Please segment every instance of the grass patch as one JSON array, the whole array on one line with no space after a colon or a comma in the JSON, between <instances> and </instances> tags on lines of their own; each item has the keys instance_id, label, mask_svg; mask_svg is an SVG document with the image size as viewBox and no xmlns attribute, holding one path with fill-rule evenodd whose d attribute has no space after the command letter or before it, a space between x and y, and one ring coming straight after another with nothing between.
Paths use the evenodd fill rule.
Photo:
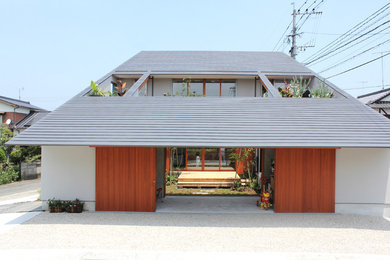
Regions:
<instances>
[{"instance_id":1,"label":"grass patch","mask_svg":"<svg viewBox=\"0 0 390 260\"><path fill-rule=\"evenodd\" d=\"M248 187L242 187L242 188L238 190L234 190L230 188L178 188L176 184L171 184L173 185L166 185L166 195L185 195L190 196L188 195L203 196L211 195L216 196L254 196L258 194L252 189Z\"/></svg>"}]
</instances>

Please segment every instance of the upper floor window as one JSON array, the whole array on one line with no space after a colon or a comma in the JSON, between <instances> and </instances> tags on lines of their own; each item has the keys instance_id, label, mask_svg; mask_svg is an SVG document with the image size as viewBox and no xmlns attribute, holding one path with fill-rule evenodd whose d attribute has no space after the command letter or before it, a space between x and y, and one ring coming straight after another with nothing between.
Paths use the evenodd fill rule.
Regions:
<instances>
[{"instance_id":1,"label":"upper floor window","mask_svg":"<svg viewBox=\"0 0 390 260\"><path fill-rule=\"evenodd\" d=\"M174 96L203 96L208 97L223 96L227 96L236 97L236 80L194 80L186 79L184 80L173 80L172 92Z\"/></svg>"}]
</instances>

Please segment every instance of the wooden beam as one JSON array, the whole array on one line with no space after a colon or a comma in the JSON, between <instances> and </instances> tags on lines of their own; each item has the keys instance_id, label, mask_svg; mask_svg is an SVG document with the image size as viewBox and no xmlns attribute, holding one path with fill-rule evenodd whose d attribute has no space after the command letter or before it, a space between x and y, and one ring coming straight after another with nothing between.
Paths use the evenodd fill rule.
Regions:
<instances>
[{"instance_id":1,"label":"wooden beam","mask_svg":"<svg viewBox=\"0 0 390 260\"><path fill-rule=\"evenodd\" d=\"M150 78L151 71L148 71L148 72L142 75L132 86L125 94L124 96L134 96L147 82Z\"/></svg>"},{"instance_id":2,"label":"wooden beam","mask_svg":"<svg viewBox=\"0 0 390 260\"><path fill-rule=\"evenodd\" d=\"M279 92L268 79L263 73L259 72L257 74L258 78L262 84L267 90L269 95L269 97L277 98L281 98L281 96Z\"/></svg>"}]
</instances>

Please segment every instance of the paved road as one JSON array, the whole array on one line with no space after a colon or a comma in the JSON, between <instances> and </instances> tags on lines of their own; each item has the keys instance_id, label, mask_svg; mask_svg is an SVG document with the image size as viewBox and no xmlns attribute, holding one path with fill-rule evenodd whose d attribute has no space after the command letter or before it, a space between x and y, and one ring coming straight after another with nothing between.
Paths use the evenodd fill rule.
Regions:
<instances>
[{"instance_id":1,"label":"paved road","mask_svg":"<svg viewBox=\"0 0 390 260\"><path fill-rule=\"evenodd\" d=\"M40 179L37 179L33 180L27 180L8 184L0 185L0 201L26 197L28 196L35 195L40 187Z\"/></svg>"},{"instance_id":2,"label":"paved road","mask_svg":"<svg viewBox=\"0 0 390 260\"><path fill-rule=\"evenodd\" d=\"M34 180L29 180L11 183L10 184L0 185L0 213L14 213L36 211L41 211L41 202L36 200L40 197L38 191L40 188L40 179L36 179Z\"/></svg>"}]
</instances>

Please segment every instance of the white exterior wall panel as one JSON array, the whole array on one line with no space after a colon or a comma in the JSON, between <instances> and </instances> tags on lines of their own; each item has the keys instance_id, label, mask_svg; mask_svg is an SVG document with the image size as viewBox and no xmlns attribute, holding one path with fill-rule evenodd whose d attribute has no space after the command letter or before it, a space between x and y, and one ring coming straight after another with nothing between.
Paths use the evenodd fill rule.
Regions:
<instances>
[{"instance_id":1,"label":"white exterior wall panel","mask_svg":"<svg viewBox=\"0 0 390 260\"><path fill-rule=\"evenodd\" d=\"M64 200L72 200L77 198L85 202L86 200L85 209L94 211L95 205L95 149L87 146L42 146L42 163L41 186L41 195L42 205L44 209L47 209L47 200L53 198Z\"/></svg>"},{"instance_id":2,"label":"white exterior wall panel","mask_svg":"<svg viewBox=\"0 0 390 260\"><path fill-rule=\"evenodd\" d=\"M154 88L153 95L156 96L163 96L165 92L166 93L172 94L172 79L162 78L154 78L153 81L154 79L153 85L154 83Z\"/></svg>"},{"instance_id":3,"label":"white exterior wall panel","mask_svg":"<svg viewBox=\"0 0 390 260\"><path fill-rule=\"evenodd\" d=\"M242 97L254 97L255 95L255 80L253 79L238 79L237 82L237 96Z\"/></svg>"},{"instance_id":4,"label":"white exterior wall panel","mask_svg":"<svg viewBox=\"0 0 390 260\"><path fill-rule=\"evenodd\" d=\"M384 216L390 217L390 149L386 148L341 148L336 151L336 195L335 200L337 213L345 213Z\"/></svg>"}]
</instances>

